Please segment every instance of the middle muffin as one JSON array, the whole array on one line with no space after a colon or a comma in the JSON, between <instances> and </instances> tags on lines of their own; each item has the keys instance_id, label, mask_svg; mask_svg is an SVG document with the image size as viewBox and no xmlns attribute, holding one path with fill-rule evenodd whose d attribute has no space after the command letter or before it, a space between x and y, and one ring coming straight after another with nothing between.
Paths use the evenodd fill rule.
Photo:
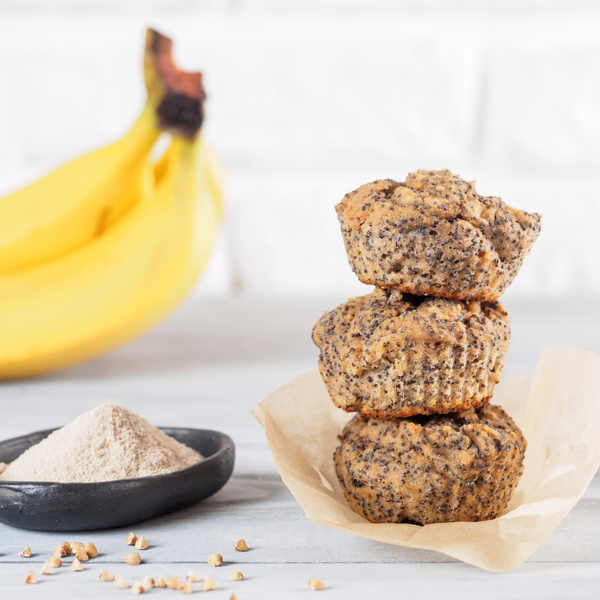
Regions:
<instances>
[{"instance_id":1,"label":"middle muffin","mask_svg":"<svg viewBox=\"0 0 600 600\"><path fill-rule=\"evenodd\" d=\"M335 405L349 412L357 411L364 415L382 418L408 417L413 415L455 412L477 407L488 402L495 385L501 378L510 337L509 317L499 303L470 302L425 296L418 296L376 288L372 294L351 299L322 317L313 330L313 340L320 349L319 370Z\"/></svg>"}]
</instances>

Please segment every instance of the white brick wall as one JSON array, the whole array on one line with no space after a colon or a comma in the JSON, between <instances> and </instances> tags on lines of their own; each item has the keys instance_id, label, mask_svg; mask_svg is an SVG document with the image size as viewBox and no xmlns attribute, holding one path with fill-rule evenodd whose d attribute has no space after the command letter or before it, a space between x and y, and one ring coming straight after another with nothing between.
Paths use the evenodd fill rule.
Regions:
<instances>
[{"instance_id":1,"label":"white brick wall","mask_svg":"<svg viewBox=\"0 0 600 600\"><path fill-rule=\"evenodd\" d=\"M584 293L600 295L600 43L600 3L580 1L417 1L324 0L277 2L266 0L161 1L0 0L0 191L6 191L70 157L121 135L133 120L144 98L140 63L144 29L149 24L176 38L176 56L183 67L203 69L210 98L205 133L222 155L229 173L229 205L227 222L209 269L199 286L198 293L225 293L235 290L283 294L364 293L347 264L333 206L344 194L375 177L401 178L416 168L450 168L467 179L476 179L481 193L498 195L514 206L543 213L543 234L508 294L520 295Z\"/></svg>"}]
</instances>

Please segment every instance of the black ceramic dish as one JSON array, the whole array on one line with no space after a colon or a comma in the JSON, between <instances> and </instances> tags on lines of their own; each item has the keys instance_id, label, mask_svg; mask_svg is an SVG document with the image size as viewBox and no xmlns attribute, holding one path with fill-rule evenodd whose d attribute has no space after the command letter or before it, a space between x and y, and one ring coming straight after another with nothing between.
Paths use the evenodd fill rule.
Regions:
<instances>
[{"instance_id":1,"label":"black ceramic dish","mask_svg":"<svg viewBox=\"0 0 600 600\"><path fill-rule=\"evenodd\" d=\"M207 498L222 488L230 477L234 467L235 447L230 437L217 431L180 428L161 428L164 432L205 456L205 460L184 469L165 475L92 483L12 482L0 480L0 522L16 527L35 530L57 531L94 530L127 526L183 508ZM49 435L54 430L47 430L0 442L0 462L8 463L13 461L23 452Z\"/></svg>"}]
</instances>

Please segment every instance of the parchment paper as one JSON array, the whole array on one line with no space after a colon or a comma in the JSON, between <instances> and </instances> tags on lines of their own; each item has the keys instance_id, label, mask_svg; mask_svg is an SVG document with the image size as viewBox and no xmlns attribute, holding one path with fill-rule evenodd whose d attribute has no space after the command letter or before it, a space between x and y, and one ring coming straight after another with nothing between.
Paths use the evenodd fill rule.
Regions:
<instances>
[{"instance_id":1,"label":"parchment paper","mask_svg":"<svg viewBox=\"0 0 600 600\"><path fill-rule=\"evenodd\" d=\"M332 454L338 443L337 435L352 416L334 407L316 369L282 387L251 411L264 427L271 452L283 480L313 522L375 540L402 546L434 550L491 571L504 571L514 568L529 557L550 535L581 497L600 464L600 355L588 349L579 347L550 347L543 351L535 374L507 377L496 387L492 403L502 405L522 429L528 442L524 474L512 500L504 514L495 520L471 523L430 524L423 527L409 524L372 524L349 509L335 475Z\"/></svg>"}]
</instances>

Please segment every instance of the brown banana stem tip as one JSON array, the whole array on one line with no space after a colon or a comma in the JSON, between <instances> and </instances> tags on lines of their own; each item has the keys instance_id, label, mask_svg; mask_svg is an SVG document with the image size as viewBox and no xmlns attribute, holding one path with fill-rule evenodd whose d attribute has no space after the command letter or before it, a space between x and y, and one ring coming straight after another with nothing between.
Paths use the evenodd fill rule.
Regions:
<instances>
[{"instance_id":1,"label":"brown banana stem tip","mask_svg":"<svg viewBox=\"0 0 600 600\"><path fill-rule=\"evenodd\" d=\"M204 116L204 101L206 96L202 83L202 74L198 72L186 72L179 69L174 62L172 54L172 40L152 29L147 30L144 63L145 80L150 102L155 106L160 128L188 138L194 138L198 132L202 124Z\"/></svg>"}]
</instances>

